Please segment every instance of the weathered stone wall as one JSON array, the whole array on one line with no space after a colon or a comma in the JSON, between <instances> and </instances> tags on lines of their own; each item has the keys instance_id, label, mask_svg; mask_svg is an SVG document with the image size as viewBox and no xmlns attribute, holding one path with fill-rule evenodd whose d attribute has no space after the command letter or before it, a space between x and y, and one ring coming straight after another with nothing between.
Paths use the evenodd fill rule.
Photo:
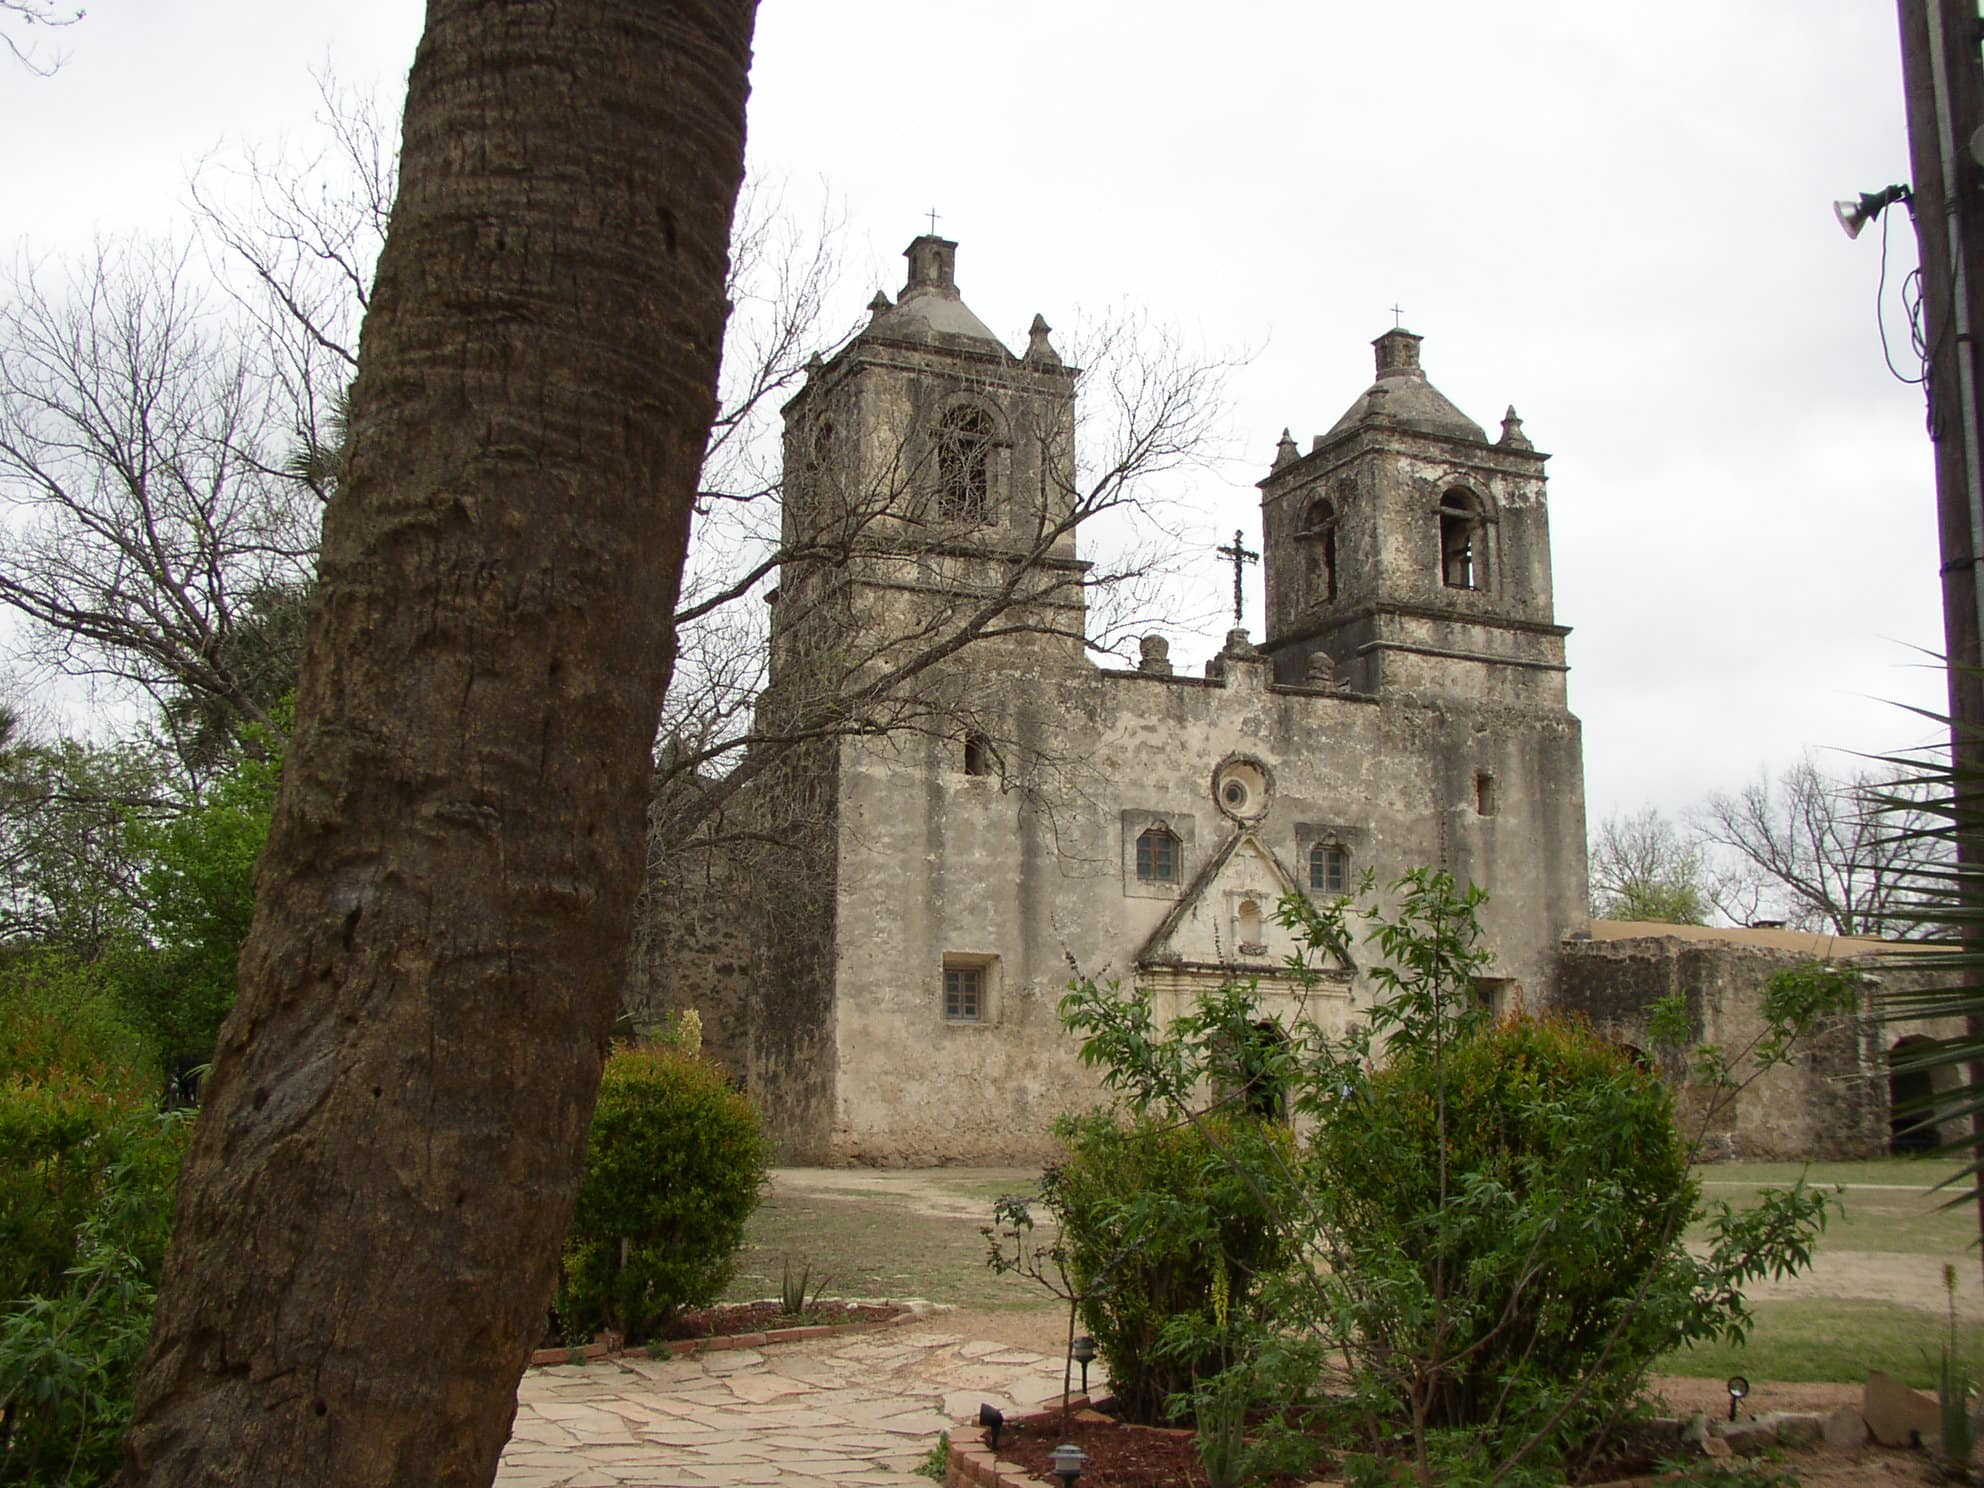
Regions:
<instances>
[{"instance_id":1,"label":"weathered stone wall","mask_svg":"<svg viewBox=\"0 0 1984 1488\"><path fill-rule=\"evenodd\" d=\"M1601 1035L1655 1057L1646 1027L1654 1001L1677 992L1685 998L1693 1042L1714 1044L1733 1057L1751 1046L1764 1030L1761 1005L1766 983L1778 971L1816 960L1852 967L1870 978L1869 991L1923 984L1928 978L1897 966L1880 943L1783 931L1752 931L1594 922L1590 937L1566 940L1555 1009L1586 1016ZM1830 1021L1801 1044L1790 1062L1747 1084L1733 1103L1711 1113L1705 1092L1689 1085L1679 1106L1685 1133L1703 1135L1703 1153L1708 1159L1765 1160L1868 1157L1886 1154L1890 1148L1889 1051L1905 1036L1947 1037L1961 1031L1953 1022L1902 1026L1883 1024L1865 1003L1859 1015ZM1683 1075L1678 1053L1660 1054L1663 1072L1676 1079Z\"/></svg>"},{"instance_id":2,"label":"weathered stone wall","mask_svg":"<svg viewBox=\"0 0 1984 1488\"><path fill-rule=\"evenodd\" d=\"M695 843L651 861L649 882L637 912L637 930L625 1010L638 1036L650 1037L683 1011L693 1009L702 1021L703 1052L741 1084L749 1069L749 1006L754 964L759 953L757 917L751 911L750 872L734 850Z\"/></svg>"},{"instance_id":3,"label":"weathered stone wall","mask_svg":"<svg viewBox=\"0 0 1984 1488\"><path fill-rule=\"evenodd\" d=\"M1557 938L1583 915L1584 851L1578 724L1564 712L1466 700L1374 699L1271 685L1266 660L1238 651L1225 657L1221 681L1078 669L973 673L986 711L999 715L1025 773L1009 779L965 775L952 742L911 735L843 744L834 1042L840 1070L830 1151L835 1160L914 1163L1012 1160L1046 1153L1051 1117L1097 1098L1054 1011L1073 964L1094 977L1160 981L1177 991L1224 975L1267 977L1264 1008L1273 1011L1284 936L1246 944L1233 917L1243 899L1268 912L1289 887L1307 888L1308 848L1325 833L1349 847L1353 877L1369 867L1383 884L1414 865L1444 866L1492 891L1483 922L1499 976L1534 1003L1553 994ZM1170 826L1185 858L1173 884L1139 883L1133 870L1134 835L1153 820ZM992 973L987 1016L976 1022L944 1018L943 968L962 960ZM1215 772L1235 758L1256 763L1271 783L1264 811L1237 818L1215 799ZM1350 978L1334 1016L1346 1024L1370 1006L1371 986L1361 973ZM1237 838L1256 845L1205 883L1198 879Z\"/></svg>"}]
</instances>

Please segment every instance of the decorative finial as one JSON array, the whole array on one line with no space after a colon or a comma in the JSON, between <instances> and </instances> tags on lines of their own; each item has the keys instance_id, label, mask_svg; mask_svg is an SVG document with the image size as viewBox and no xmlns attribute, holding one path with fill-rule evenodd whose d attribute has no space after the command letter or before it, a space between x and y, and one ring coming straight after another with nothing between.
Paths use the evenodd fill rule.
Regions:
<instances>
[{"instance_id":1,"label":"decorative finial","mask_svg":"<svg viewBox=\"0 0 1984 1488\"><path fill-rule=\"evenodd\" d=\"M1499 444L1511 448L1525 450L1533 449L1533 444L1522 430L1522 422L1512 404L1508 406L1503 422Z\"/></svg>"},{"instance_id":2,"label":"decorative finial","mask_svg":"<svg viewBox=\"0 0 1984 1488\"><path fill-rule=\"evenodd\" d=\"M878 290L867 306L872 316L879 318L893 308L891 301L885 292Z\"/></svg>"},{"instance_id":3,"label":"decorative finial","mask_svg":"<svg viewBox=\"0 0 1984 1488\"><path fill-rule=\"evenodd\" d=\"M1041 314L1036 313L1029 329L1029 340L1024 360L1032 363L1052 365L1062 365L1062 360L1049 341L1050 327Z\"/></svg>"},{"instance_id":4,"label":"decorative finial","mask_svg":"<svg viewBox=\"0 0 1984 1488\"><path fill-rule=\"evenodd\" d=\"M1284 427L1277 445L1272 468L1278 469L1299 458L1298 448L1288 427Z\"/></svg>"}]
</instances>

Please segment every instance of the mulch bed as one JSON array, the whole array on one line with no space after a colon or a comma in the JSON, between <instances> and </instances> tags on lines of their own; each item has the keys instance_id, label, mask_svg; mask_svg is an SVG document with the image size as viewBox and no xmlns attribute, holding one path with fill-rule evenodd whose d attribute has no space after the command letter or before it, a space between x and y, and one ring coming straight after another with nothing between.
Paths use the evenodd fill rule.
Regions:
<instances>
[{"instance_id":1,"label":"mulch bed","mask_svg":"<svg viewBox=\"0 0 1984 1488\"><path fill-rule=\"evenodd\" d=\"M1081 1488L1208 1488L1208 1479L1199 1459L1195 1436L1191 1431L1128 1425L1096 1410L1077 1409L1064 1424L1057 1408L1022 1420L1011 1421L1001 1430L998 1459L1021 1467L1027 1476L1043 1484L1056 1484L1049 1453L1060 1444L1071 1441L1088 1455L1080 1479ZM1290 1488L1330 1474L1332 1460L1325 1444L1317 1442L1317 1463L1305 1474L1260 1480L1273 1488Z\"/></svg>"},{"instance_id":2,"label":"mulch bed","mask_svg":"<svg viewBox=\"0 0 1984 1488\"><path fill-rule=\"evenodd\" d=\"M671 1341L730 1336L800 1327L886 1322L911 1310L895 1303L820 1303L795 1314L785 1312L777 1301L761 1301L683 1310L659 1336Z\"/></svg>"},{"instance_id":3,"label":"mulch bed","mask_svg":"<svg viewBox=\"0 0 1984 1488\"><path fill-rule=\"evenodd\" d=\"M710 1308L685 1310L657 1337L633 1348L655 1354L696 1352L706 1349L745 1348L860 1331L912 1320L918 1308L907 1304L822 1302L797 1314L786 1313L777 1301L719 1304ZM532 1366L580 1363L625 1352L626 1346L616 1335L604 1334L588 1345L565 1345L555 1317L548 1320L544 1344L531 1357Z\"/></svg>"},{"instance_id":4,"label":"mulch bed","mask_svg":"<svg viewBox=\"0 0 1984 1488\"><path fill-rule=\"evenodd\" d=\"M997 1458L1040 1484L1055 1485L1050 1452L1065 1441L1080 1446L1087 1455L1079 1483L1085 1488L1210 1488L1192 1431L1128 1425L1099 1410L1082 1408L1079 1403L1064 1422L1057 1407L1007 1423L1001 1432ZM1651 1434L1627 1434L1599 1462L1591 1463L1579 1481L1591 1483L1612 1482L1628 1474L1651 1471L1662 1453ZM1262 1479L1271 1488L1292 1488L1337 1475L1337 1464L1330 1442L1317 1438L1313 1463L1305 1473ZM974 1446L982 1444L982 1434L974 1429L967 1438Z\"/></svg>"}]
</instances>

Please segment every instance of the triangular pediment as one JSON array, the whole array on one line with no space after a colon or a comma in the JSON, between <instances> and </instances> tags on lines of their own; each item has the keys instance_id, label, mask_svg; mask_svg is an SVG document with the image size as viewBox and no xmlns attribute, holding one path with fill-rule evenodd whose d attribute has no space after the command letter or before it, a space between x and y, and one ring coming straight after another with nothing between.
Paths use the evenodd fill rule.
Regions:
<instances>
[{"instance_id":1,"label":"triangular pediment","mask_svg":"<svg viewBox=\"0 0 1984 1488\"><path fill-rule=\"evenodd\" d=\"M1227 974L1264 976L1285 973L1290 956L1302 949L1294 934L1276 921L1276 909L1287 894L1306 894L1297 878L1253 829L1242 827L1207 859L1135 956L1138 966L1220 971ZM1341 952L1328 955L1316 969L1328 975L1350 976L1356 968Z\"/></svg>"}]
</instances>

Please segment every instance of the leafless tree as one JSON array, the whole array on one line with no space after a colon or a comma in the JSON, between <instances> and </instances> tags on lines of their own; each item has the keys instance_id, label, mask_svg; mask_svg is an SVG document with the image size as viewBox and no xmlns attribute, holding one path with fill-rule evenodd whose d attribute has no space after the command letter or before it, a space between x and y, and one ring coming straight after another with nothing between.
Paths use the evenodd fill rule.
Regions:
<instances>
[{"instance_id":1,"label":"leafless tree","mask_svg":"<svg viewBox=\"0 0 1984 1488\"><path fill-rule=\"evenodd\" d=\"M278 472L270 436L281 427L279 400L238 329L219 309L184 250L139 239L100 244L93 257L65 272L19 263L0 311L0 498L7 515L0 537L0 600L33 623L29 635L39 661L61 672L131 684L163 706L187 695L209 700L247 721L270 724L255 646L243 642L261 600L304 583L315 552L316 505Z\"/></svg>"},{"instance_id":2,"label":"leafless tree","mask_svg":"<svg viewBox=\"0 0 1984 1488\"><path fill-rule=\"evenodd\" d=\"M1773 781L1763 776L1737 794L1714 794L1691 821L1702 842L1719 850L1722 872L1712 875L1711 893L1718 910L1739 924L1778 919L1793 927L1838 934L1909 938L1929 933L1919 914L1919 890L1940 849L1925 829L1930 816L1909 805L1909 785L1889 772L1830 776L1806 756Z\"/></svg>"},{"instance_id":3,"label":"leafless tree","mask_svg":"<svg viewBox=\"0 0 1984 1488\"><path fill-rule=\"evenodd\" d=\"M1004 542L996 558L973 563L969 547L947 547L940 518L928 509L933 451L909 440L866 461L867 479L836 492L831 519L801 530L788 521L768 532L781 508L747 502L733 542L709 545L731 557L729 572L677 615L687 654L698 652L670 699L664 724L663 792L682 776L694 787L671 794L657 821L657 851L697 834L791 748L826 739L906 732L984 739L1006 764L1012 784L1065 763L1029 757L957 664L967 649L983 663L1020 638L1049 639L1070 653L1118 651L1139 632L1169 620L1165 583L1180 556L1179 518L1166 481L1214 459L1225 414L1226 359L1185 353L1174 336L1139 313L1110 315L1069 340L1079 373L1073 431L1041 433L1040 465L1056 484L1018 541ZM970 581L947 584L949 596L878 619L857 609L856 590L886 570L907 578L962 573ZM782 596L780 649L772 654L760 606L738 607L738 599L763 594L775 578ZM1095 535L1101 558L1080 563L1064 561L1076 532Z\"/></svg>"},{"instance_id":4,"label":"leafless tree","mask_svg":"<svg viewBox=\"0 0 1984 1488\"><path fill-rule=\"evenodd\" d=\"M33 74L46 77L53 74L66 58L59 53L44 59L36 40L26 39L39 30L66 28L82 20L85 14L83 8L56 4L54 0L0 0L0 40L19 64Z\"/></svg>"}]
</instances>

